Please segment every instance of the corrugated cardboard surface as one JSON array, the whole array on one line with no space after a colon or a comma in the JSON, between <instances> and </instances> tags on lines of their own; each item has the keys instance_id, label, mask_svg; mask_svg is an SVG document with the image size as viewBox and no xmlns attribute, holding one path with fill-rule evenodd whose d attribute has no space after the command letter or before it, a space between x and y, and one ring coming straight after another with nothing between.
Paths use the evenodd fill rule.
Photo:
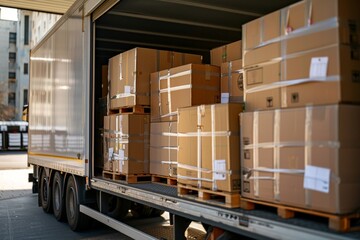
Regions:
<instances>
[{"instance_id":1,"label":"corrugated cardboard surface","mask_svg":"<svg viewBox=\"0 0 360 240\"><path fill-rule=\"evenodd\" d=\"M115 172L119 172L125 174L149 173L149 138L150 116L142 114L115 114L117 115L104 116L104 164L105 162L104 170L111 170ZM113 169L109 169L112 162L113 166Z\"/></svg>"},{"instance_id":2,"label":"corrugated cardboard surface","mask_svg":"<svg viewBox=\"0 0 360 240\"><path fill-rule=\"evenodd\" d=\"M254 199L278 203L332 213L347 213L355 211L360 207L360 180L358 172L360 165L359 157L360 151L360 106L342 105L319 106L265 111L241 113L241 120L242 152L241 156L242 174L242 196ZM318 172L314 178L305 178L312 187L304 186L304 175L310 173L304 170L309 166L316 168ZM324 169L331 172L328 178L324 177L321 173Z\"/></svg>"},{"instance_id":3,"label":"corrugated cardboard surface","mask_svg":"<svg viewBox=\"0 0 360 240\"><path fill-rule=\"evenodd\" d=\"M151 123L150 126L150 173L158 175L176 177L177 175L177 152L178 148L177 137L177 122L160 122L158 123Z\"/></svg>"},{"instance_id":4,"label":"corrugated cardboard surface","mask_svg":"<svg viewBox=\"0 0 360 240\"><path fill-rule=\"evenodd\" d=\"M109 60L110 93L110 109L116 109L122 107L141 105L150 106L150 73L189 63L202 63L202 56L198 55L180 53L169 51L158 50L142 48L135 48L122 53L114 57Z\"/></svg>"},{"instance_id":5,"label":"corrugated cardboard surface","mask_svg":"<svg viewBox=\"0 0 360 240\"><path fill-rule=\"evenodd\" d=\"M210 104L220 102L220 68L216 66L201 64L188 64L151 74L151 90L152 94L151 99L151 122L168 121L176 121L177 108L186 107L203 104Z\"/></svg>"},{"instance_id":6,"label":"corrugated cardboard surface","mask_svg":"<svg viewBox=\"0 0 360 240\"><path fill-rule=\"evenodd\" d=\"M181 183L199 187L230 192L236 192L240 191L240 163L238 115L242 110L242 105L238 103L223 104L205 105L195 107L183 108L179 109L178 118L178 143L179 147L178 154L178 182Z\"/></svg>"},{"instance_id":7,"label":"corrugated cardboard surface","mask_svg":"<svg viewBox=\"0 0 360 240\"><path fill-rule=\"evenodd\" d=\"M304 106L310 104L334 104L342 102L360 102L360 83L359 79L360 71L359 42L357 37L360 33L360 16L354 9L360 9L360 2L351 0L340 1L336 0L314 0L310 1L303 1L243 25L244 53L243 57L245 98L247 103L246 111ZM326 57L328 62L321 65L312 63L312 60L320 59ZM316 74L310 73L311 69L317 69ZM268 104L269 97L273 99L273 104ZM322 90L325 94L316 94ZM324 70L318 70L325 66Z\"/></svg>"},{"instance_id":8,"label":"corrugated cardboard surface","mask_svg":"<svg viewBox=\"0 0 360 240\"><path fill-rule=\"evenodd\" d=\"M243 81L242 60L241 59L223 63L221 65L221 93L228 93L229 95L229 102L243 102Z\"/></svg>"},{"instance_id":9,"label":"corrugated cardboard surface","mask_svg":"<svg viewBox=\"0 0 360 240\"><path fill-rule=\"evenodd\" d=\"M214 65L221 67L221 64L227 62L237 60L242 58L242 41L240 40L235 42L215 48L210 51L211 59L211 64Z\"/></svg>"}]
</instances>

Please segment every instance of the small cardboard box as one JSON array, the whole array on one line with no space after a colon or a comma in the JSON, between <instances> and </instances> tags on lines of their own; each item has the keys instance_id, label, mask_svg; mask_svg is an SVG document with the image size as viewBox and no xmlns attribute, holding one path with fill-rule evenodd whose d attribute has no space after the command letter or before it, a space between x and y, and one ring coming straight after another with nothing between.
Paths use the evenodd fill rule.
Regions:
<instances>
[{"instance_id":1,"label":"small cardboard box","mask_svg":"<svg viewBox=\"0 0 360 240\"><path fill-rule=\"evenodd\" d=\"M178 143L179 147L178 154L178 182L184 184L215 190L230 192L240 192L240 165L239 136L238 115L242 110L242 104L238 103L223 104L203 105L195 107L183 108L179 109L178 116Z\"/></svg>"},{"instance_id":2,"label":"small cardboard box","mask_svg":"<svg viewBox=\"0 0 360 240\"><path fill-rule=\"evenodd\" d=\"M149 138L150 116L142 114L114 114L116 115L104 116L104 162L105 164L104 169L108 167L112 162L114 172L118 172L124 174L132 174L149 173Z\"/></svg>"},{"instance_id":3,"label":"small cardboard box","mask_svg":"<svg viewBox=\"0 0 360 240\"><path fill-rule=\"evenodd\" d=\"M233 42L229 44L225 45L215 48L210 51L211 59L211 65L213 65L221 67L221 64L227 62L237 60L242 58L242 42L240 39L239 41Z\"/></svg>"},{"instance_id":4,"label":"small cardboard box","mask_svg":"<svg viewBox=\"0 0 360 240\"><path fill-rule=\"evenodd\" d=\"M178 66L189 63L202 63L202 56L198 55L151 49L143 48L135 48L115 56L109 60L110 94L110 109L116 109L124 107L139 105L150 106L150 73Z\"/></svg>"},{"instance_id":5,"label":"small cardboard box","mask_svg":"<svg viewBox=\"0 0 360 240\"><path fill-rule=\"evenodd\" d=\"M159 122L157 123L151 123L150 126L150 173L157 175L175 177L177 176L177 152L178 148L177 137L177 122Z\"/></svg>"},{"instance_id":6,"label":"small cardboard box","mask_svg":"<svg viewBox=\"0 0 360 240\"><path fill-rule=\"evenodd\" d=\"M222 103L233 102L243 102L243 79L242 60L240 59L224 63L221 64L221 85ZM223 95L228 95L227 99L223 100Z\"/></svg>"},{"instance_id":7,"label":"small cardboard box","mask_svg":"<svg viewBox=\"0 0 360 240\"><path fill-rule=\"evenodd\" d=\"M216 66L201 64L188 64L185 65L158 72L151 74L151 87L152 91L151 100L151 122L168 121L176 121L178 108L204 104L220 103L220 68Z\"/></svg>"},{"instance_id":8,"label":"small cardboard box","mask_svg":"<svg viewBox=\"0 0 360 240\"><path fill-rule=\"evenodd\" d=\"M299 108L282 109L241 113L240 119L241 131L241 146L242 152L241 156L242 176L242 196L258 200L278 203L291 206L332 213L343 214L355 211L360 207L360 180L358 172L360 165L358 158L360 151L360 135L355 133L360 133L360 107L348 105L326 105L324 106L311 106Z\"/></svg>"}]
</instances>

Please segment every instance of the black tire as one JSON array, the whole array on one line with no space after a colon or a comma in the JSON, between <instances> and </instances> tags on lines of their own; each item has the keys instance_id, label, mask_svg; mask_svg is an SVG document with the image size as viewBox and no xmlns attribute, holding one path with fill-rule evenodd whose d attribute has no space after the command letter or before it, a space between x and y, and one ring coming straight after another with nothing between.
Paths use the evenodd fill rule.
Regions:
<instances>
[{"instance_id":1,"label":"black tire","mask_svg":"<svg viewBox=\"0 0 360 240\"><path fill-rule=\"evenodd\" d=\"M66 213L66 209L64 205L64 194L63 189L64 179L62 175L58 172L56 172L53 179L52 190L52 200L53 212L55 217L58 221L62 221L65 219Z\"/></svg>"},{"instance_id":2,"label":"black tire","mask_svg":"<svg viewBox=\"0 0 360 240\"><path fill-rule=\"evenodd\" d=\"M91 220L88 216L80 212L80 203L83 203L83 192L81 191L85 190L79 186L77 186L75 181L74 176L70 176L67 182L65 200L66 198L66 214L69 226L74 231L78 231L83 230L88 227L90 226Z\"/></svg>"},{"instance_id":3,"label":"black tire","mask_svg":"<svg viewBox=\"0 0 360 240\"><path fill-rule=\"evenodd\" d=\"M153 208L139 203L134 203L131 209L131 210L133 217L137 218L141 217L142 218L146 218L151 217L152 212Z\"/></svg>"},{"instance_id":4,"label":"black tire","mask_svg":"<svg viewBox=\"0 0 360 240\"><path fill-rule=\"evenodd\" d=\"M102 201L103 201L101 209L102 213L104 213L113 218L118 219L124 219L128 214L129 210L131 206L131 201L128 200L123 198L118 197L102 192ZM99 197L100 192L98 192L97 199L99 210L100 208L100 195Z\"/></svg>"},{"instance_id":5,"label":"black tire","mask_svg":"<svg viewBox=\"0 0 360 240\"><path fill-rule=\"evenodd\" d=\"M51 213L52 209L51 191L51 187L49 179L48 175L47 177L44 168L41 172L40 181L40 186L39 193L41 205L45 213Z\"/></svg>"}]
</instances>

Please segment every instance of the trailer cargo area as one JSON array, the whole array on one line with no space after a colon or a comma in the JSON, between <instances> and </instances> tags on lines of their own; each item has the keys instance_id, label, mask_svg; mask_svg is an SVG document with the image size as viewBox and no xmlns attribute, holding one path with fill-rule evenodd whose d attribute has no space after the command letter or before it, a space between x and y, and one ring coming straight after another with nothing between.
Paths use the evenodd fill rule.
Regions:
<instances>
[{"instance_id":1,"label":"trailer cargo area","mask_svg":"<svg viewBox=\"0 0 360 240\"><path fill-rule=\"evenodd\" d=\"M29 163L34 165L34 184L39 187L39 204L48 213L53 207L56 218L60 220L67 216L70 226L76 230L86 225L88 215L136 239L147 239L146 235L127 227L124 223L113 219L109 208L110 202L117 208L124 208L123 216L134 204L143 208L142 214L148 209L156 216L165 211L170 213L174 224L174 239L183 239L184 232L191 221L201 222L205 227L211 226L242 236L258 239L360 239L360 231L341 233L329 229L328 219L304 214L300 214L293 218L285 219L279 216L276 208L262 206L253 210L245 210L241 208L228 208L177 196L179 189L170 185L148 182L127 183L121 180L112 179L104 176L104 138L105 130L104 118L109 111L108 80L107 67L111 58L134 48L147 48L201 55L203 63L210 64L210 50L242 39L242 25L250 21L299 1L295 0L271 1L263 0L243 1L191 0L112 0L102 1L90 0L85 2L78 0L31 52L31 67L29 121ZM351 226L359 225L358 219Z\"/></svg>"}]
</instances>

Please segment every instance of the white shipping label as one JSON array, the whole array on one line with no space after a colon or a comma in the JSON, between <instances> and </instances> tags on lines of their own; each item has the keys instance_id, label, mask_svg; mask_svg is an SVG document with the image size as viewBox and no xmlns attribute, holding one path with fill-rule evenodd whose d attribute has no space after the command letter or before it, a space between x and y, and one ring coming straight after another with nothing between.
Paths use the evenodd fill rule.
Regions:
<instances>
[{"instance_id":1,"label":"white shipping label","mask_svg":"<svg viewBox=\"0 0 360 240\"><path fill-rule=\"evenodd\" d=\"M213 169L214 171L213 176L214 180L226 180L226 161L224 160L214 160L214 164Z\"/></svg>"},{"instance_id":2,"label":"white shipping label","mask_svg":"<svg viewBox=\"0 0 360 240\"><path fill-rule=\"evenodd\" d=\"M229 103L229 101L230 93L221 93L221 103Z\"/></svg>"},{"instance_id":3,"label":"white shipping label","mask_svg":"<svg viewBox=\"0 0 360 240\"><path fill-rule=\"evenodd\" d=\"M327 76L328 58L329 57L315 57L311 59L310 74L310 78L322 77L326 77Z\"/></svg>"},{"instance_id":4,"label":"white shipping label","mask_svg":"<svg viewBox=\"0 0 360 240\"><path fill-rule=\"evenodd\" d=\"M127 85L125 86L124 87L124 93L131 93L131 86Z\"/></svg>"},{"instance_id":5,"label":"white shipping label","mask_svg":"<svg viewBox=\"0 0 360 240\"><path fill-rule=\"evenodd\" d=\"M108 160L110 161L112 158L114 150L113 148L109 148L108 151L109 155L108 153Z\"/></svg>"},{"instance_id":6,"label":"white shipping label","mask_svg":"<svg viewBox=\"0 0 360 240\"><path fill-rule=\"evenodd\" d=\"M119 158L120 160L124 160L125 156L125 154L124 150L120 149L119 148L119 152L118 155L119 153Z\"/></svg>"},{"instance_id":7,"label":"white shipping label","mask_svg":"<svg viewBox=\"0 0 360 240\"><path fill-rule=\"evenodd\" d=\"M329 193L330 183L330 169L308 165L305 168L304 185L304 189L308 189L326 193Z\"/></svg>"}]
</instances>

